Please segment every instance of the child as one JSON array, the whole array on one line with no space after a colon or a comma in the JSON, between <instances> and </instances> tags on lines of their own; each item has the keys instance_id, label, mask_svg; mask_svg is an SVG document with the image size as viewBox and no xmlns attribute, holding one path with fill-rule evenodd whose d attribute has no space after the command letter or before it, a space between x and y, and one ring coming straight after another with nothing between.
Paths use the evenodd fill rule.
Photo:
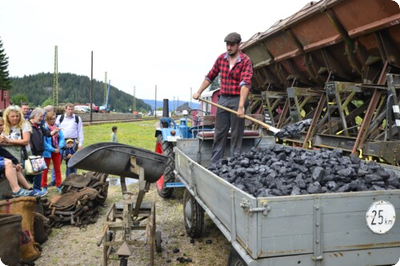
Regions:
<instances>
[{"instance_id":1,"label":"child","mask_svg":"<svg viewBox=\"0 0 400 266\"><path fill-rule=\"evenodd\" d=\"M68 163L70 158L72 157L75 152L74 145L74 140L72 139L68 139L66 142L66 148L63 154L63 157L66 162L66 177L67 177L72 173L76 173L76 168L72 168L68 167Z\"/></svg>"},{"instance_id":2,"label":"child","mask_svg":"<svg viewBox=\"0 0 400 266\"><path fill-rule=\"evenodd\" d=\"M117 134L116 136L117 132L117 128L118 130L117 126L113 126L112 129L111 138L111 142L115 142L118 143Z\"/></svg>"}]
</instances>

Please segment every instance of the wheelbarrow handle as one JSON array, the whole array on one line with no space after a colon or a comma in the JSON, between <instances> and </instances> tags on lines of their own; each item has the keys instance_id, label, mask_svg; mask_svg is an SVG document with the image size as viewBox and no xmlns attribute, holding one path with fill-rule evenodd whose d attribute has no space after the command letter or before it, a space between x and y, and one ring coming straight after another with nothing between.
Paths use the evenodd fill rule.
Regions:
<instances>
[{"instance_id":1,"label":"wheelbarrow handle","mask_svg":"<svg viewBox=\"0 0 400 266\"><path fill-rule=\"evenodd\" d=\"M274 133L278 133L280 130L265 123L252 117L245 115L244 114L244 118L249 120L261 126ZM222 109L226 111L230 112L234 114L238 114L238 112L231 109L218 104L211 101L207 100L203 98L200 98L197 100L205 102L214 106Z\"/></svg>"}]
</instances>

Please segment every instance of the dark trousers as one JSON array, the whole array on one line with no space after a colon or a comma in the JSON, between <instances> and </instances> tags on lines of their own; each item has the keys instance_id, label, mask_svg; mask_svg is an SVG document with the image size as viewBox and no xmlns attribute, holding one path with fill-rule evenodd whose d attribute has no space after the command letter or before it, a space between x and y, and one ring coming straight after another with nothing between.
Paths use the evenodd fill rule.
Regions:
<instances>
[{"instance_id":1,"label":"dark trousers","mask_svg":"<svg viewBox=\"0 0 400 266\"><path fill-rule=\"evenodd\" d=\"M31 183L33 183L33 188L38 190L42 190L41 189L42 173L41 173L37 175L26 175L26 179Z\"/></svg>"},{"instance_id":2,"label":"dark trousers","mask_svg":"<svg viewBox=\"0 0 400 266\"><path fill-rule=\"evenodd\" d=\"M224 152L226 147L226 143L228 136L229 129L231 129L230 157L236 154L241 152L243 135L245 122L245 119L237 117L237 115L219 108L218 107L217 111L215 123L215 129L214 140L212 150L211 164L215 164L218 160L224 156ZM218 104L231 109L237 112L240 99L240 96L225 96L221 95L219 99Z\"/></svg>"}]
</instances>

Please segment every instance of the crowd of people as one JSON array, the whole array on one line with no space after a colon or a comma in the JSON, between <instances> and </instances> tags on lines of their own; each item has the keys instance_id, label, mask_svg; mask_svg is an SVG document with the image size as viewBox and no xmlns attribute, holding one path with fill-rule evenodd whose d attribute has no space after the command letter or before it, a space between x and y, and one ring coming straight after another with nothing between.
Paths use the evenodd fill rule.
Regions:
<instances>
[{"instance_id":1,"label":"crowd of people","mask_svg":"<svg viewBox=\"0 0 400 266\"><path fill-rule=\"evenodd\" d=\"M73 113L74 105L70 103L66 104L64 114L57 116L52 106L40 107L31 110L28 103L20 103L20 105L11 105L5 110L0 118L0 172L3 172L8 181L11 188L13 197L30 196L38 196L42 197L48 193L47 186L55 185L60 193L62 179L61 166L63 161L67 164L65 177L72 173L76 173L76 169L68 166L68 161L75 152L82 148L83 144L83 128L82 119ZM25 162L31 155L38 156L42 156L46 162L47 168L39 172L32 175L24 171L25 167ZM49 184L47 178L51 163L53 166L51 174L51 181Z\"/></svg>"}]
</instances>

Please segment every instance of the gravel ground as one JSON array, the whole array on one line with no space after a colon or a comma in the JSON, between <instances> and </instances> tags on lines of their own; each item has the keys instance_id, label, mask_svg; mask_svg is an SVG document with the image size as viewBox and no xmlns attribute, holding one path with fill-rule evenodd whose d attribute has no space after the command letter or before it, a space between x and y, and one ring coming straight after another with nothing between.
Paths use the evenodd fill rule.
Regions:
<instances>
[{"instance_id":1,"label":"gravel ground","mask_svg":"<svg viewBox=\"0 0 400 266\"><path fill-rule=\"evenodd\" d=\"M144 201L154 201L156 205L156 229L162 232L162 253L155 253L154 265L208 265L212 266L217 265L226 265L231 245L225 238L209 217L205 214L205 229L202 238L195 239L194 243L186 234L183 220L182 203L183 188L176 189L171 199L166 200L159 197L157 193L154 185L152 185L150 190L145 196ZM120 201L122 197L121 190L118 185L110 185L105 207L100 209L101 215L95 224L91 224L84 228L80 228L68 225L61 228L53 228L52 232L49 238L42 246L43 249L41 257L35 261L36 265L50 265L54 266L59 265L83 265L87 266L91 265L95 266L102 265L103 261L103 246L98 247L97 243L101 237L106 223L105 213L112 203ZM133 253L129 258L128 265L150 265L150 246L146 245L140 245L134 249ZM136 231L134 236L138 241L146 239L142 231ZM129 190L137 194L138 188L137 182L128 186ZM180 263L177 259L182 257L187 259L190 258L193 262ZM56 194L55 188L50 188L49 197ZM119 265L119 261L113 261L108 265Z\"/></svg>"}]
</instances>

